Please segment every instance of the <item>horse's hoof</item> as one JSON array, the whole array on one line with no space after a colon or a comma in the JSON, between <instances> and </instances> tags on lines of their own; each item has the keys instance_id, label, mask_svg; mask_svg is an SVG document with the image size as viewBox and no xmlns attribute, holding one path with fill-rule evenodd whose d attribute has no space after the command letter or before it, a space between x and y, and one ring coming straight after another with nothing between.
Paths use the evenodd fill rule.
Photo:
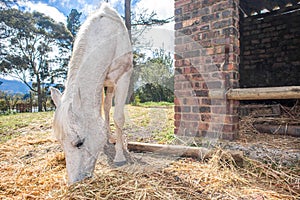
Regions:
<instances>
[{"instance_id":1,"label":"horse's hoof","mask_svg":"<svg viewBox=\"0 0 300 200\"><path fill-rule=\"evenodd\" d=\"M109 140L108 140L110 144L114 144L115 146L116 142L116 139L114 138L109 138Z\"/></svg>"},{"instance_id":2,"label":"horse's hoof","mask_svg":"<svg viewBox=\"0 0 300 200\"><path fill-rule=\"evenodd\" d=\"M119 162L114 162L114 164L116 167L120 167L126 165L127 163L127 161L123 161Z\"/></svg>"}]
</instances>

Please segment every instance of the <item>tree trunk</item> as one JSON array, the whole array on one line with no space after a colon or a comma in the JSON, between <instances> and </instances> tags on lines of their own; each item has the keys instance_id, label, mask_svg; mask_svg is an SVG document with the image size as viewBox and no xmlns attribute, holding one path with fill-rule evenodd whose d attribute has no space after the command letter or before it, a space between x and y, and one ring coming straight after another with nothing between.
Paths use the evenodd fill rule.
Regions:
<instances>
[{"instance_id":1,"label":"tree trunk","mask_svg":"<svg viewBox=\"0 0 300 200\"><path fill-rule=\"evenodd\" d=\"M125 24L127 28L129 35L131 43L132 43L131 25L131 0L125 0ZM133 76L132 74L130 81L130 83L127 96L127 103L133 102L134 98L134 81Z\"/></svg>"},{"instance_id":2,"label":"tree trunk","mask_svg":"<svg viewBox=\"0 0 300 200\"><path fill-rule=\"evenodd\" d=\"M39 75L37 75L37 87L38 103L38 112L42 112L43 110L43 98L41 86L41 81Z\"/></svg>"},{"instance_id":3,"label":"tree trunk","mask_svg":"<svg viewBox=\"0 0 300 200\"><path fill-rule=\"evenodd\" d=\"M129 33L130 41L132 41L131 30L131 0L125 0L125 24Z\"/></svg>"}]
</instances>

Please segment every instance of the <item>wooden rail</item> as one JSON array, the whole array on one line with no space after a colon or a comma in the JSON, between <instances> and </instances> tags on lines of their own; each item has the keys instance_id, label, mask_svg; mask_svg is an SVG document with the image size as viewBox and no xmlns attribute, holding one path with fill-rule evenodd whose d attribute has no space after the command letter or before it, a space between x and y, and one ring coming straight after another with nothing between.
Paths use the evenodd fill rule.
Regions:
<instances>
[{"instance_id":1,"label":"wooden rail","mask_svg":"<svg viewBox=\"0 0 300 200\"><path fill-rule=\"evenodd\" d=\"M227 99L232 100L257 100L278 99L300 99L300 86L287 86L285 87L275 87L253 88L246 88L230 89L226 92L223 90L211 90L209 94L209 97L215 99L222 99L226 97Z\"/></svg>"},{"instance_id":2,"label":"wooden rail","mask_svg":"<svg viewBox=\"0 0 300 200\"><path fill-rule=\"evenodd\" d=\"M167 145L157 144L147 143L133 142L129 142L128 144L128 148L130 151L139 152L150 152L158 154L166 155L170 156L187 157L191 157L199 159L204 159L209 158L215 153L214 149L210 149L203 147L193 147L177 145ZM244 155L242 151L232 150L226 150L227 153L229 153L238 165L243 162L243 157Z\"/></svg>"}]
</instances>

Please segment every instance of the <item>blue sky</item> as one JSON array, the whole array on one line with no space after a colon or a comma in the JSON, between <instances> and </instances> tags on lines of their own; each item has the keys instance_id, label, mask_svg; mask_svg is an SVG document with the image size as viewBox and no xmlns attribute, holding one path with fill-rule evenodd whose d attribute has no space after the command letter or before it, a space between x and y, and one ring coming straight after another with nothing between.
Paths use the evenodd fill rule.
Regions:
<instances>
[{"instance_id":1,"label":"blue sky","mask_svg":"<svg viewBox=\"0 0 300 200\"><path fill-rule=\"evenodd\" d=\"M31 0L21 4L25 10L30 11L36 11L44 13L52 18L56 21L66 23L68 14L70 13L71 9L76 9L80 12L82 12L81 20L84 21L87 15L101 5L104 0ZM166 19L172 17L174 14L174 0L132 0L132 11L137 14L146 10L150 14L153 10L157 15L157 19ZM145 37L144 37L147 41L151 41L154 47L160 47L163 45L167 48L173 50L173 32L169 32L174 30L174 25L172 22L161 27L156 27L147 32L144 33ZM124 15L124 0L109 0L109 3L122 15ZM168 30L166 34L165 30Z\"/></svg>"},{"instance_id":2,"label":"blue sky","mask_svg":"<svg viewBox=\"0 0 300 200\"><path fill-rule=\"evenodd\" d=\"M78 11L83 13L81 20L84 21L87 15L98 7L105 0L25 0L25 3L19 3L19 6L21 6L27 11L37 11L45 14L49 16L58 22L62 22L66 24L68 14L70 13L71 9L77 9ZM140 47L146 50L150 48L163 48L172 53L174 49L174 25L172 22L161 27L155 27L144 33L141 39L145 39L147 46ZM157 13L157 18L162 19L171 18L174 14L174 0L132 0L132 10L136 13L142 12L146 10L150 13L153 11ZM124 0L109 0L109 2L112 6L118 10L121 15L124 15ZM153 45L149 47L148 42L149 42Z\"/></svg>"},{"instance_id":3,"label":"blue sky","mask_svg":"<svg viewBox=\"0 0 300 200\"><path fill-rule=\"evenodd\" d=\"M38 11L44 13L48 15L57 21L66 23L66 16L70 13L71 9L77 9L78 11L83 13L83 20L89 13L97 8L104 0L31 0L21 4L27 11ZM155 11L158 15L159 18L167 18L173 16L174 10L173 8L174 0L132 0L132 10L138 12L146 9L150 12ZM109 0L109 3L122 15L124 15L124 0Z\"/></svg>"}]
</instances>

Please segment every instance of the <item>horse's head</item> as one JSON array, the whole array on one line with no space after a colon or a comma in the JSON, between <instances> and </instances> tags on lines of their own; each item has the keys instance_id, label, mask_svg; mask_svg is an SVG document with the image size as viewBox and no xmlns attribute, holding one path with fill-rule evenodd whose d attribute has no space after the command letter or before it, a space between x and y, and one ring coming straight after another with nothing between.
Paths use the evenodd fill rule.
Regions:
<instances>
[{"instance_id":1,"label":"horse's head","mask_svg":"<svg viewBox=\"0 0 300 200\"><path fill-rule=\"evenodd\" d=\"M106 130L102 119L87 115L87 113L80 112L81 108L81 101L80 94L75 94L72 99L63 99L63 95L56 88L51 88L51 96L56 107L53 126L54 133L64 150L66 159L66 164L69 182L71 184L81 180L92 175L99 152L102 150L107 141ZM92 110L91 115L95 112Z\"/></svg>"}]
</instances>

